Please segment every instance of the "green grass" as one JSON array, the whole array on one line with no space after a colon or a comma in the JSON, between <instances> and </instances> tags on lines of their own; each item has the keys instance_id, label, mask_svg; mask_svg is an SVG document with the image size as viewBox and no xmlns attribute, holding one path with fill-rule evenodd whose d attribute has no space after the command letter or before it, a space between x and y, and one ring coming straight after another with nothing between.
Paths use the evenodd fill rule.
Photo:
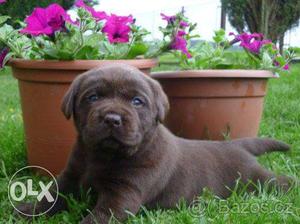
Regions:
<instances>
[{"instance_id":1,"label":"green grass","mask_svg":"<svg viewBox=\"0 0 300 224\"><path fill-rule=\"evenodd\" d=\"M200 199L200 203L195 203L193 207L189 208L184 202L180 203L176 209L170 210L162 210L160 209L148 211L144 209L136 216L131 218L127 223L142 224L158 223L163 224L216 223L300 223L300 189L296 187L287 193L272 191L269 195L264 190L256 195L245 193L237 194L234 192L232 196L226 200L222 200L215 197L208 192L205 192ZM259 158L259 161L265 166L279 173L284 173L294 176L299 176L300 170L300 65L292 65L292 71L290 75L284 76L279 79L270 80L269 85L268 94L266 98L264 112L260 130L260 136L264 136L273 137L292 144L292 151L285 154L279 153L273 153ZM21 219L17 219L12 215L13 209L8 200L7 193L7 187L9 179L16 170L26 165L26 155L25 151L23 126L18 93L17 81L11 77L9 68L4 71L0 72L0 223L26 223L26 221ZM45 217L35 220L34 223L78 223L82 216L87 213L87 203L78 203L70 199L70 211L62 213L48 219Z\"/></svg>"}]
</instances>

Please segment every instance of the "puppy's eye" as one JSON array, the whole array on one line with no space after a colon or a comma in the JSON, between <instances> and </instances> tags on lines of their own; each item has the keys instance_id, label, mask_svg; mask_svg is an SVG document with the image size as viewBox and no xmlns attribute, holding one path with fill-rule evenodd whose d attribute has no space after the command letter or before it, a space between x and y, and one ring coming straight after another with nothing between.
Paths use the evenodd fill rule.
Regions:
<instances>
[{"instance_id":1,"label":"puppy's eye","mask_svg":"<svg viewBox=\"0 0 300 224\"><path fill-rule=\"evenodd\" d=\"M94 102L98 100L100 98L95 94L88 96L87 98L89 102Z\"/></svg>"},{"instance_id":2,"label":"puppy's eye","mask_svg":"<svg viewBox=\"0 0 300 224\"><path fill-rule=\"evenodd\" d=\"M137 107L143 106L144 105L144 101L139 97L134 97L131 102L132 104L133 105Z\"/></svg>"}]
</instances>

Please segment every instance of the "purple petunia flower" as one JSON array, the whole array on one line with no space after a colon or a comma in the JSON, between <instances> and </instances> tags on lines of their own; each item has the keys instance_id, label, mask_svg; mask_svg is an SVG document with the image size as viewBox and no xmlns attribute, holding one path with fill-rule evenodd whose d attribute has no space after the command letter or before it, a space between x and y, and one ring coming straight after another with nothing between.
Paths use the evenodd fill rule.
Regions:
<instances>
[{"instance_id":1,"label":"purple petunia flower","mask_svg":"<svg viewBox=\"0 0 300 224\"><path fill-rule=\"evenodd\" d=\"M180 27L184 28L189 26L189 24L188 23L184 21L180 21L180 24L179 22Z\"/></svg>"},{"instance_id":2,"label":"purple petunia flower","mask_svg":"<svg viewBox=\"0 0 300 224\"><path fill-rule=\"evenodd\" d=\"M96 21L98 21L103 20L107 18L107 14L105 12L101 11L97 11L92 7L89 6L85 4L83 0L78 0L75 2L75 6L78 7L83 8L91 14L94 19L95 17Z\"/></svg>"},{"instance_id":3,"label":"purple petunia flower","mask_svg":"<svg viewBox=\"0 0 300 224\"><path fill-rule=\"evenodd\" d=\"M246 33L241 33L243 34L236 35L232 32L230 32L229 35L231 35L235 36L235 38L239 41L247 43L248 43L252 42L250 41L254 39L257 40L262 40L263 38L263 34L257 33L250 34Z\"/></svg>"},{"instance_id":4,"label":"purple petunia flower","mask_svg":"<svg viewBox=\"0 0 300 224\"><path fill-rule=\"evenodd\" d=\"M5 58L9 51L9 49L7 48L5 48L1 50L0 55L0 69L4 67L4 64L3 63Z\"/></svg>"},{"instance_id":5,"label":"purple petunia flower","mask_svg":"<svg viewBox=\"0 0 300 224\"><path fill-rule=\"evenodd\" d=\"M161 15L163 20L165 20L169 23L173 23L176 19L176 16L175 15L171 16L168 16L162 13L159 15Z\"/></svg>"},{"instance_id":6,"label":"purple petunia flower","mask_svg":"<svg viewBox=\"0 0 300 224\"><path fill-rule=\"evenodd\" d=\"M272 41L270 40L261 40L263 41L257 40L255 40L248 43L244 42L241 42L240 46L241 46L248 50L252 53L257 54L259 54L261 47L266 44L272 43Z\"/></svg>"},{"instance_id":7,"label":"purple petunia flower","mask_svg":"<svg viewBox=\"0 0 300 224\"><path fill-rule=\"evenodd\" d=\"M191 58L191 54L188 51L187 46L187 42L183 36L186 34L184 31L178 31L177 35L174 38L170 46L172 48L170 49L178 50L182 52L184 54L189 58Z\"/></svg>"},{"instance_id":8,"label":"purple petunia flower","mask_svg":"<svg viewBox=\"0 0 300 224\"><path fill-rule=\"evenodd\" d=\"M289 70L289 64L285 64L282 68L284 70ZM274 65L278 67L279 66L280 66L279 62L275 60L274 63Z\"/></svg>"},{"instance_id":9,"label":"purple petunia flower","mask_svg":"<svg viewBox=\"0 0 300 224\"><path fill-rule=\"evenodd\" d=\"M186 35L186 32L182 30L179 30L177 33L178 36L182 36Z\"/></svg>"},{"instance_id":10,"label":"purple petunia flower","mask_svg":"<svg viewBox=\"0 0 300 224\"><path fill-rule=\"evenodd\" d=\"M246 49L250 52L254 54L259 54L261 47L266 44L272 43L272 41L270 40L263 40L263 34L257 33L250 34L246 33L244 33L237 35L236 35L232 32L228 34L231 35L235 36L235 38L233 41L233 43L240 42L240 46L244 47Z\"/></svg>"},{"instance_id":11,"label":"purple petunia flower","mask_svg":"<svg viewBox=\"0 0 300 224\"><path fill-rule=\"evenodd\" d=\"M34 36L38 36L44 34L50 36L56 32L57 31L66 29L65 28L65 22L73 23L73 22L70 18L70 17L63 8L59 5L54 3L50 5L46 8L38 8L40 7L35 8L32 14L25 19L27 26L19 32L23 33L30 34Z\"/></svg>"},{"instance_id":12,"label":"purple petunia flower","mask_svg":"<svg viewBox=\"0 0 300 224\"><path fill-rule=\"evenodd\" d=\"M0 0L0 4L6 3L6 0Z\"/></svg>"},{"instance_id":13,"label":"purple petunia flower","mask_svg":"<svg viewBox=\"0 0 300 224\"><path fill-rule=\"evenodd\" d=\"M273 60L273 64L277 67L280 67L280 63L278 62L278 58L276 58ZM284 70L289 70L289 64L287 63L281 68ZM282 57L280 55L277 56Z\"/></svg>"},{"instance_id":14,"label":"purple petunia flower","mask_svg":"<svg viewBox=\"0 0 300 224\"><path fill-rule=\"evenodd\" d=\"M289 70L289 64L285 64L283 68L285 70Z\"/></svg>"},{"instance_id":15,"label":"purple petunia flower","mask_svg":"<svg viewBox=\"0 0 300 224\"><path fill-rule=\"evenodd\" d=\"M106 33L108 37L110 43L127 43L129 40L129 34L131 30L130 26L134 21L131 15L129 16L118 16L114 14L110 15L112 16L107 17L107 20L102 30L102 32Z\"/></svg>"}]
</instances>

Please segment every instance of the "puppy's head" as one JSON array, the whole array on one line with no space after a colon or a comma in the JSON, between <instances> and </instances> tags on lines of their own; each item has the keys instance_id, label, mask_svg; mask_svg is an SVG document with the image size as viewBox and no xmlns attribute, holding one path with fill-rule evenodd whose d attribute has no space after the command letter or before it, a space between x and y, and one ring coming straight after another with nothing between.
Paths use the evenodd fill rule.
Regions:
<instances>
[{"instance_id":1,"label":"puppy's head","mask_svg":"<svg viewBox=\"0 0 300 224\"><path fill-rule=\"evenodd\" d=\"M126 65L111 65L91 70L77 77L73 82L70 88L63 99L62 110L68 120L72 115L77 129L77 130L85 143L92 146L97 149L112 152L120 151L128 155L134 154L140 145L155 128L159 122L163 121L169 108L168 100L166 96L158 82L148 77L136 68Z\"/></svg>"}]
</instances>

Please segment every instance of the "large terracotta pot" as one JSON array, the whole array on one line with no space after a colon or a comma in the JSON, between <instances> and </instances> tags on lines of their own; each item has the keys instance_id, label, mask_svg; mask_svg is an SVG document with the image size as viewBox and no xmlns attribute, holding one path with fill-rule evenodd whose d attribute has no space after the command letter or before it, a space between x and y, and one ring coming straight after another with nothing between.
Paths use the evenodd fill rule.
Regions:
<instances>
[{"instance_id":1,"label":"large terracotta pot","mask_svg":"<svg viewBox=\"0 0 300 224\"><path fill-rule=\"evenodd\" d=\"M151 76L159 81L162 85L170 101L170 111L166 120L166 125L171 131L179 136L191 139L201 139L222 140L228 137L232 139L246 137L253 137L257 136L262 113L263 109L264 97L266 93L268 79L275 76L269 71L255 70L197 70L195 71L163 72L150 74Z\"/></svg>"},{"instance_id":2,"label":"large terracotta pot","mask_svg":"<svg viewBox=\"0 0 300 224\"><path fill-rule=\"evenodd\" d=\"M14 60L10 61L14 77L18 79L22 108L25 132L28 161L30 165L36 165L44 167L54 174L59 174L65 165L70 151L74 142L76 134L72 121L67 121L60 110L62 98L76 76L92 68L115 62L129 64L135 66L145 73L149 74L151 68L155 66L157 62L153 59L139 59L137 60L119 60L115 61L97 60L56 61L40 60Z\"/></svg>"}]
</instances>

